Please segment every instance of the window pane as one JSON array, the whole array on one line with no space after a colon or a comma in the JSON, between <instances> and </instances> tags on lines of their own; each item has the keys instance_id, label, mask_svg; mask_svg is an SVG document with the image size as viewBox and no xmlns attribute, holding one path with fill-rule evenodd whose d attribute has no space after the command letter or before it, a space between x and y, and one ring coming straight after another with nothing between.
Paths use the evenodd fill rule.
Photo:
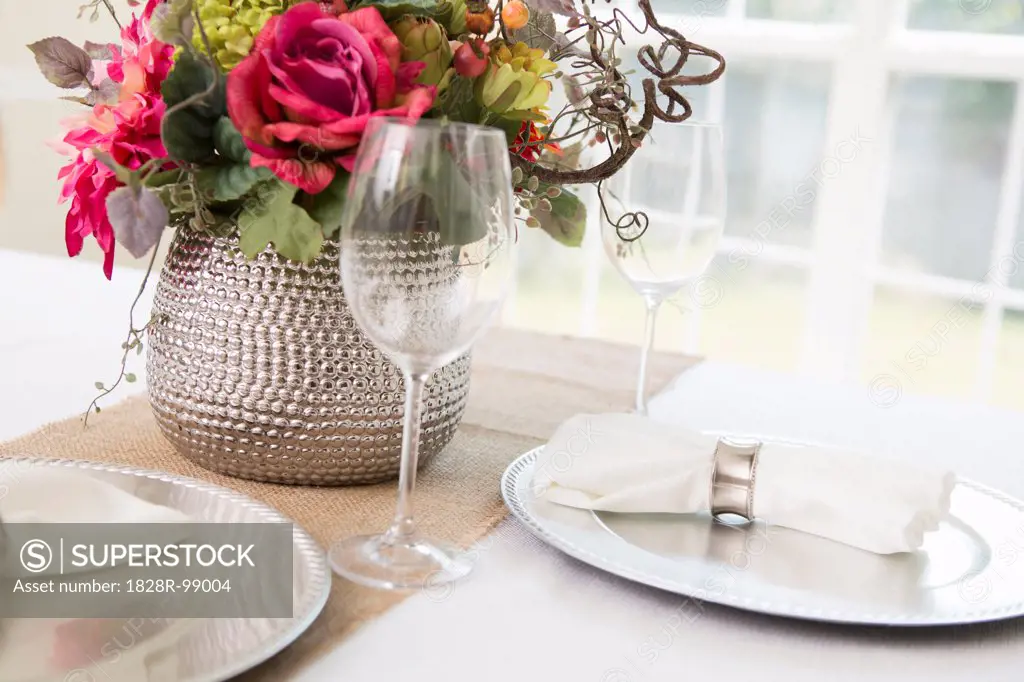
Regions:
<instances>
[{"instance_id":1,"label":"window pane","mask_svg":"<svg viewBox=\"0 0 1024 682\"><path fill-rule=\"evenodd\" d=\"M907 77L894 81L890 95L892 126L892 150L885 208L881 259L884 264L904 269L979 281L988 270L1015 90L1011 83L929 77Z\"/></svg>"},{"instance_id":2,"label":"window pane","mask_svg":"<svg viewBox=\"0 0 1024 682\"><path fill-rule=\"evenodd\" d=\"M1018 218L1018 224L1015 241L1012 248L1008 261L1004 261L997 264L1007 275L1010 286L1016 289L1024 290L1024 205L1022 205ZM1024 193L1024 186L1020 189Z\"/></svg>"},{"instance_id":3,"label":"window pane","mask_svg":"<svg viewBox=\"0 0 1024 682\"><path fill-rule=\"evenodd\" d=\"M773 221L772 243L810 246L816 193L806 191L822 161L828 97L831 72L826 65L768 60L755 63L733 60L725 76L725 116L724 127L728 181L728 210L726 234L754 238L756 228L767 220ZM720 81L710 86L685 88L684 92L693 107L693 119L712 119L711 96L714 88L724 87ZM634 52L623 54L623 69L629 72L632 91L639 100L643 71ZM651 142L658 148L674 149L679 133L669 124L655 130ZM707 73L715 66L711 60L695 58L688 62L684 73ZM797 205L788 211L784 220L776 218L782 206Z\"/></svg>"},{"instance_id":4,"label":"window pane","mask_svg":"<svg viewBox=\"0 0 1024 682\"><path fill-rule=\"evenodd\" d=\"M993 388L992 403L1024 411L1024 391L1020 390L1024 382L1024 312L1011 310L1006 310L998 346Z\"/></svg>"},{"instance_id":5,"label":"window pane","mask_svg":"<svg viewBox=\"0 0 1024 682\"><path fill-rule=\"evenodd\" d=\"M722 255L714 261L698 284L685 300L692 306L699 306L702 312L700 353L713 359L781 370L797 370L806 317L807 272L791 266L769 264L738 253Z\"/></svg>"},{"instance_id":6,"label":"window pane","mask_svg":"<svg viewBox=\"0 0 1024 682\"><path fill-rule=\"evenodd\" d=\"M883 407L892 407L903 393L926 393L967 397L973 389L979 354L982 307L959 301L924 294L913 294L880 285L876 288L870 319L870 333L864 353L863 378L868 382L871 399Z\"/></svg>"},{"instance_id":7,"label":"window pane","mask_svg":"<svg viewBox=\"0 0 1024 682\"><path fill-rule=\"evenodd\" d=\"M1020 0L912 0L908 18L908 28L915 29L959 31L1012 34L1024 34L1024 16Z\"/></svg>"},{"instance_id":8,"label":"window pane","mask_svg":"<svg viewBox=\"0 0 1024 682\"><path fill-rule=\"evenodd\" d=\"M742 363L782 370L797 368L801 337L804 328L806 307L804 303L807 277L803 271L789 266L777 266L746 258L729 258L727 253L718 257L693 287L679 293L663 305L658 318L655 347L679 351L685 346L692 316L699 314L700 344L698 353L714 360ZM597 314L598 336L626 343L640 344L643 337L645 308L639 295L630 288L606 260L602 272Z\"/></svg>"},{"instance_id":9,"label":"window pane","mask_svg":"<svg viewBox=\"0 0 1024 682\"><path fill-rule=\"evenodd\" d=\"M839 22L848 20L850 11L853 7L854 3L849 0L748 0L746 7L746 17L753 18L809 22Z\"/></svg>"},{"instance_id":10,"label":"window pane","mask_svg":"<svg viewBox=\"0 0 1024 682\"><path fill-rule=\"evenodd\" d=\"M555 334L578 334L580 328L583 272L585 255L583 249L567 247L557 242L539 229L527 228L520 223L518 237L518 274L516 294L507 309L505 319L509 325Z\"/></svg>"},{"instance_id":11,"label":"window pane","mask_svg":"<svg viewBox=\"0 0 1024 682\"><path fill-rule=\"evenodd\" d=\"M603 252L596 317L596 333L598 337L637 346L637 361L644 334L646 308L642 298L615 269ZM678 295L672 301L662 306L656 328L655 348L680 352L684 346L686 319L680 307L671 304L683 299L685 295Z\"/></svg>"},{"instance_id":12,"label":"window pane","mask_svg":"<svg viewBox=\"0 0 1024 682\"><path fill-rule=\"evenodd\" d=\"M799 201L794 201L802 185L810 180L821 162L824 142L830 71L826 65L765 60L755 63L738 61L731 63L726 75L726 104L725 127L729 196L726 234L753 237L759 224L770 219L788 204L795 204L782 226L777 223L771 234L772 243L810 246L812 239L812 225L816 195L802 194Z\"/></svg>"},{"instance_id":13,"label":"window pane","mask_svg":"<svg viewBox=\"0 0 1024 682\"><path fill-rule=\"evenodd\" d=\"M684 14L700 16L722 16L726 14L730 0L652 0L652 7L658 15L679 14Z\"/></svg>"}]
</instances>

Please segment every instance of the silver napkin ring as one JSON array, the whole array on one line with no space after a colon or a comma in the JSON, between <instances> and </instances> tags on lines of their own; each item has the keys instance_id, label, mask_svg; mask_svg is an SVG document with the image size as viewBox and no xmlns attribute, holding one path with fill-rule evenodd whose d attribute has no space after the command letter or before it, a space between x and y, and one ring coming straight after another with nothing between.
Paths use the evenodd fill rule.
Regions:
<instances>
[{"instance_id":1,"label":"silver napkin ring","mask_svg":"<svg viewBox=\"0 0 1024 682\"><path fill-rule=\"evenodd\" d=\"M762 443L754 441L743 442L722 438L718 442L715 450L709 496L711 515L716 516L728 513L740 516L749 521L754 519L753 508L758 454Z\"/></svg>"}]
</instances>

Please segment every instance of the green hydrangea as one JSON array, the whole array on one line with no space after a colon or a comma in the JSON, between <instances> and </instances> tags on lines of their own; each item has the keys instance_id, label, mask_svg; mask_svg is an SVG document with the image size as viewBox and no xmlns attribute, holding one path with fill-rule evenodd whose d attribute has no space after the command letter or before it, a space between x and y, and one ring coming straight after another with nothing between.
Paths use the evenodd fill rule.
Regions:
<instances>
[{"instance_id":1,"label":"green hydrangea","mask_svg":"<svg viewBox=\"0 0 1024 682\"><path fill-rule=\"evenodd\" d=\"M228 70L232 69L248 55L253 46L254 38L271 17L282 13L290 5L290 0L197 0L200 18L213 52L214 57L223 69ZM193 45L200 50L205 50L201 34L198 29L193 32Z\"/></svg>"}]
</instances>

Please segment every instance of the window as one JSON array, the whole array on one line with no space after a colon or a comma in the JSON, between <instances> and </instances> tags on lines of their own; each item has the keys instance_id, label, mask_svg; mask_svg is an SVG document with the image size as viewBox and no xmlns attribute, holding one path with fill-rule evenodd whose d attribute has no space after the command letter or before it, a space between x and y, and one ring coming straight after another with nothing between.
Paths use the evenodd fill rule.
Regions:
<instances>
[{"instance_id":1,"label":"window","mask_svg":"<svg viewBox=\"0 0 1024 682\"><path fill-rule=\"evenodd\" d=\"M883 406L900 392L924 392L979 399L1024 409L1024 249L1024 104L1018 99L1024 72L1024 16L1020 0L661 0L654 4L664 22L726 55L730 66L721 82L693 91L694 117L724 121L729 179L729 216L720 254L707 273L719 285L713 301L683 295L664 311L656 343L660 347L700 353L714 359L785 369L898 389L865 394ZM591 199L591 227L582 250L567 252L532 230L522 236L525 254L511 323L640 343L643 306L605 262L596 202ZM671 131L655 131L656 144L672 148ZM635 68L635 50L646 42L640 36L623 60ZM651 182L646 198L656 202L659 193ZM672 154L655 162L670 171ZM792 207L780 222L778 206ZM633 2L619 0L618 5L628 12ZM794 194L806 197L792 210Z\"/></svg>"}]
</instances>

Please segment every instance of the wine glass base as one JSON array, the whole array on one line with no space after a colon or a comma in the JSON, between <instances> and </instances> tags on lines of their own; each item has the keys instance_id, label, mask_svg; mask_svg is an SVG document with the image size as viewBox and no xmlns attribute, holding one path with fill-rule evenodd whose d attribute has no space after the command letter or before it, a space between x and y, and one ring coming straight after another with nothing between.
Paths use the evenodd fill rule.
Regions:
<instances>
[{"instance_id":1,"label":"wine glass base","mask_svg":"<svg viewBox=\"0 0 1024 682\"><path fill-rule=\"evenodd\" d=\"M343 539L331 546L328 555L330 565L337 574L359 584L385 590L432 589L449 584L466 576L472 569L472 563L457 548L424 540L416 536L406 539L394 539L390 534L355 536Z\"/></svg>"}]
</instances>

